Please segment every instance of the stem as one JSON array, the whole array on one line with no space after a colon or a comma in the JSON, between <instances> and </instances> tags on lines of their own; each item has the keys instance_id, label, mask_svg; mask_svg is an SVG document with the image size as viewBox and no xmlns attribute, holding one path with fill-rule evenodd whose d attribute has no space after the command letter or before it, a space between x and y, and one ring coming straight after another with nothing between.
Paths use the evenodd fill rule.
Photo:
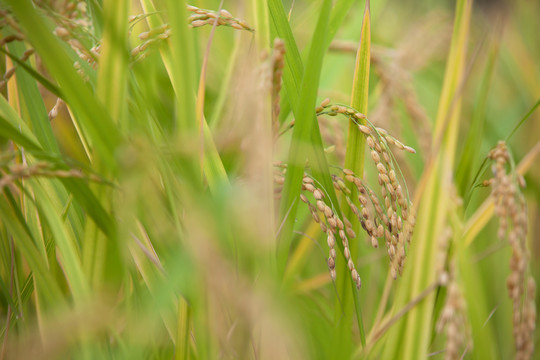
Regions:
<instances>
[{"instance_id":1,"label":"stem","mask_svg":"<svg viewBox=\"0 0 540 360\"><path fill-rule=\"evenodd\" d=\"M366 115L368 108L369 74L370 70L370 0L366 1L360 42L357 53L353 86L351 97L351 106ZM337 285L341 300L336 300L335 320L338 321L344 311L346 326L341 326L338 332L335 345L340 347L351 342L350 325L352 325L352 317L349 300L353 299L362 346L365 347L366 343L362 314L357 291L351 280L344 277L348 272L347 264L343 261L339 261L338 267L343 276L338 278ZM345 168L352 170L357 176L362 177L364 170L365 138L354 121L350 120L349 125L346 156L345 161ZM348 206L343 206L343 215L350 220L355 232L359 233L359 222ZM358 205L355 185L351 183L347 185L351 193L351 199ZM353 256L358 252L357 242L350 242L350 251Z\"/></svg>"}]
</instances>

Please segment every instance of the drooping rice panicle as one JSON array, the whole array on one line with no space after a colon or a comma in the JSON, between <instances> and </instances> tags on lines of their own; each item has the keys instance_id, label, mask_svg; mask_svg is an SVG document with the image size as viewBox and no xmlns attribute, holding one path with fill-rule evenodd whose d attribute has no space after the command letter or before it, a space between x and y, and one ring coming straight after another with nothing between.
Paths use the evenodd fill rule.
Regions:
<instances>
[{"instance_id":1,"label":"drooping rice panicle","mask_svg":"<svg viewBox=\"0 0 540 360\"><path fill-rule=\"evenodd\" d=\"M377 237L384 237L386 242L391 265L391 273L393 278L402 273L406 254L406 244L410 243L415 221L407 194L405 183L400 173L399 168L392 154L388 144L392 144L400 150L415 153L414 149L404 144L392 136L384 129L376 127L362 114L349 106L337 104L332 105L329 99L325 99L316 109L318 115L326 114L332 116L343 115L352 120L357 124L359 130L366 138L366 142L370 151L370 157L378 172L378 182L382 199L382 204L374 191L348 169L343 170L345 179L355 184L358 190L360 204L365 204L369 196L376 215L376 222L370 219L369 210L364 206L362 210L351 207L352 201L346 197L347 202L352 211L359 217L359 221L370 238L373 246L377 246ZM366 125L361 124L358 120L366 120ZM362 212L362 216L357 215Z\"/></svg>"},{"instance_id":2,"label":"drooping rice panicle","mask_svg":"<svg viewBox=\"0 0 540 360\"><path fill-rule=\"evenodd\" d=\"M527 224L527 215L525 198L520 190L520 186L525 184L520 175L516 173L511 155L505 142L501 141L488 153L488 158L493 161L492 169L493 177L490 183L492 187L492 195L495 205L495 214L499 220L498 238L507 239L512 250L512 255L510 261L510 274L507 279L507 287L509 296L513 303L513 329L516 354L515 359L530 359L534 349L534 333L536 320L535 303L535 281L529 271L529 252L526 246Z\"/></svg>"}]
</instances>

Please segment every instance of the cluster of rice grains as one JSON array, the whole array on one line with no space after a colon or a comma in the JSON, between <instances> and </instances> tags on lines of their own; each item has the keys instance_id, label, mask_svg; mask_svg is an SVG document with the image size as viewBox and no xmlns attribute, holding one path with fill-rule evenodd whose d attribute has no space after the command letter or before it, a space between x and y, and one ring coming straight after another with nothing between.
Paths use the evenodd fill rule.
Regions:
<instances>
[{"instance_id":1,"label":"cluster of rice grains","mask_svg":"<svg viewBox=\"0 0 540 360\"><path fill-rule=\"evenodd\" d=\"M442 332L444 328L446 335L446 345L444 353L444 360L462 359L462 350L465 345L469 348L472 347L472 338L470 328L468 324L467 311L466 303L461 290L455 277L455 265L453 262L450 267L450 274L446 273L441 278L441 285L447 285L447 292L446 301L442 310L441 315L436 325L437 332Z\"/></svg>"},{"instance_id":2,"label":"cluster of rice grains","mask_svg":"<svg viewBox=\"0 0 540 360\"><path fill-rule=\"evenodd\" d=\"M275 138L279 137L278 136L280 123L279 125L278 117L280 112L280 93L282 85L282 80L283 70L285 63L285 42L279 38L275 38L271 60L272 74L272 88L271 92L272 100L272 130Z\"/></svg>"},{"instance_id":3,"label":"cluster of rice grains","mask_svg":"<svg viewBox=\"0 0 540 360\"><path fill-rule=\"evenodd\" d=\"M16 186L17 182L27 179L40 177L55 178L74 178L87 180L101 183L104 181L99 176L92 174L86 174L82 171L77 169L58 169L52 164L45 162L38 162L32 165L24 164L18 164L13 162L14 159L10 159L10 162L6 165L0 166L0 192L7 186L13 194L18 193Z\"/></svg>"},{"instance_id":4,"label":"cluster of rice grains","mask_svg":"<svg viewBox=\"0 0 540 360\"><path fill-rule=\"evenodd\" d=\"M357 218L367 235L372 246L378 248L380 238L384 238L389 256L391 276L395 279L402 273L406 255L406 247L410 242L415 222L415 217L412 205L409 200L406 188L388 144L393 144L399 149L414 153L414 149L403 144L388 134L385 130L375 127L368 120L366 125L362 125L359 121L365 119L364 115L347 106L329 104L331 100L327 99L316 109L317 115L326 114L333 116L343 114L357 123L360 130L364 135L371 154L371 158L378 172L378 183L380 187L380 196L363 179L347 169L341 169L339 174L332 174L333 185L336 191L346 202L351 211ZM329 249L328 265L332 279L336 278L335 263L336 259L335 238L339 237L343 246L343 252L353 279L359 289L361 281L350 252L349 240L357 237L349 220L343 216L341 220L334 208L338 204L328 204L324 200L326 192L310 175L304 174L302 185L301 201L307 204L314 221L320 224L321 230L327 234L327 242ZM274 181L278 184L283 184L286 165L278 163ZM353 201L351 192L346 183L352 183L357 188L359 207ZM306 193L311 193L316 203L310 201ZM279 194L280 188L275 190Z\"/></svg>"},{"instance_id":5,"label":"cluster of rice grains","mask_svg":"<svg viewBox=\"0 0 540 360\"><path fill-rule=\"evenodd\" d=\"M361 287L361 280L351 256L348 239L356 238L356 235L349 220L344 217L342 221L331 206L327 205L323 199L326 197L324 189L317 184L314 179L305 173L302 183L302 192L300 196L301 201L307 205L314 221L320 225L322 231L327 234L327 242L329 249L328 265L332 279L335 280L336 276L335 264L337 255L335 246L336 244L336 234L341 241L345 258L353 279L358 289ZM279 169L275 174L274 180L279 185L284 184L284 176L287 166L279 163L274 165ZM343 180L334 176L334 187L343 186ZM315 201L315 205L307 198L306 193L311 193ZM277 187L276 192L279 197L280 190ZM319 214L322 214L324 221L322 221ZM338 184L339 179L342 182Z\"/></svg>"},{"instance_id":6,"label":"cluster of rice grains","mask_svg":"<svg viewBox=\"0 0 540 360\"><path fill-rule=\"evenodd\" d=\"M34 5L40 9L56 26L53 32L58 38L65 42L76 52L80 59L89 64L92 68L96 69L99 57L100 47L99 43L91 46L96 40L89 35L93 32L92 27L92 23L87 10L87 5L85 1L58 2L50 1L35 1ZM0 10L0 31L6 26L8 33L13 33L0 41L0 48L12 41L22 41L25 39L23 34L12 14L6 10ZM0 80L0 90L5 86L5 82L14 74L15 66L6 72L2 80ZM80 75L87 81L88 77L83 70L80 61L75 61L74 66ZM34 54L34 49L28 48L19 59L22 62L27 61L30 55ZM57 112L57 109L52 111Z\"/></svg>"},{"instance_id":7,"label":"cluster of rice grains","mask_svg":"<svg viewBox=\"0 0 540 360\"><path fill-rule=\"evenodd\" d=\"M224 9L217 11L202 9L191 5L187 5L187 10L192 13L188 18L188 23L192 28L208 25L213 25L217 22L216 26L227 26L239 30L245 30L253 32L253 28L243 20L233 17L231 13ZM168 24L162 24L162 25L139 34L139 38L143 42L132 49L131 54L136 61L142 60L146 56L147 50L158 45L171 36L171 31ZM145 14L135 16L131 16L129 20L131 24L143 19L148 15Z\"/></svg>"},{"instance_id":8,"label":"cluster of rice grains","mask_svg":"<svg viewBox=\"0 0 540 360\"><path fill-rule=\"evenodd\" d=\"M131 55L135 61L139 61L143 59L147 56L147 50L150 48L159 44L170 37L171 31L168 24L163 24L155 28L150 29L139 34L139 39L142 40L142 43L138 45L131 50ZM139 15L130 17L129 21L133 24L138 20L143 18L143 15Z\"/></svg>"},{"instance_id":9,"label":"cluster of rice grains","mask_svg":"<svg viewBox=\"0 0 540 360\"><path fill-rule=\"evenodd\" d=\"M56 25L54 32L56 36L65 42L76 52L80 59L89 64L93 69L97 68L100 51L100 42L96 43L95 39L91 35L94 31L92 22L85 1L64 2L63 4L47 4L45 0L40 6L43 10ZM88 81L88 77L85 73L80 62L76 61L74 66L82 77Z\"/></svg>"},{"instance_id":10,"label":"cluster of rice grains","mask_svg":"<svg viewBox=\"0 0 540 360\"><path fill-rule=\"evenodd\" d=\"M512 249L512 254L510 262L510 268L511 272L507 280L507 286L510 297L513 303L513 317L514 335L516 350L516 359L530 359L533 353L534 347L533 335L535 328L536 317L535 302L535 292L536 284L528 269L529 257L526 246L527 222L526 205L524 197L520 190L525 184L523 178L514 171L512 159L505 143L501 141L488 155L489 159L493 161L492 169L493 177L489 182L492 187L492 195L495 205L495 213L499 220L498 237L502 239L507 238ZM509 166L511 171L507 172Z\"/></svg>"},{"instance_id":11,"label":"cluster of rice grains","mask_svg":"<svg viewBox=\"0 0 540 360\"><path fill-rule=\"evenodd\" d=\"M202 9L196 7L191 5L187 5L187 10L193 13L188 19L189 24L193 27L200 27L206 25L214 25L216 18L217 20L217 26L228 26L238 30L246 30L252 32L255 30L243 20L233 17L231 13L224 9L222 9L218 12L210 10Z\"/></svg>"},{"instance_id":12,"label":"cluster of rice grains","mask_svg":"<svg viewBox=\"0 0 540 360\"><path fill-rule=\"evenodd\" d=\"M333 116L340 114L344 115L356 123L359 129L366 138L366 142L370 150L370 156L378 172L378 183L380 187L381 202L375 191L371 189L367 183L348 169L342 169L343 180L353 183L357 189L360 209L355 205L350 197L350 191L335 177L334 183L337 183L336 190L343 193L348 205L356 216L369 237L373 247L378 247L378 238L384 238L385 240L390 261L390 270L393 278L402 273L406 254L406 245L410 243L415 222L413 210L407 195L406 185L401 176L397 165L388 144L394 145L400 150L415 153L414 149L405 145L390 135L386 130L376 127L367 120L365 116L350 107L342 105L330 105L330 100L326 98L316 110L318 115L326 114ZM361 120L366 120L366 125L360 124Z\"/></svg>"}]
</instances>

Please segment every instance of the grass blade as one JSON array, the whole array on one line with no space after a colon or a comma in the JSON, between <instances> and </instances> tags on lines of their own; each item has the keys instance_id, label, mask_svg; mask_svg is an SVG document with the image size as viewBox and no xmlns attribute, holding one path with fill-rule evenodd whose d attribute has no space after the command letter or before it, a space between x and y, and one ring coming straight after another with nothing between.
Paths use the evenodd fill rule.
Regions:
<instances>
[{"instance_id":1,"label":"grass blade","mask_svg":"<svg viewBox=\"0 0 540 360\"><path fill-rule=\"evenodd\" d=\"M0 51L8 56L12 61L16 63L25 70L42 85L49 91L53 94L58 97L63 97L61 93L59 88L44 77L31 67L24 62L23 62L16 56L7 51L0 46Z\"/></svg>"},{"instance_id":2,"label":"grass blade","mask_svg":"<svg viewBox=\"0 0 540 360\"><path fill-rule=\"evenodd\" d=\"M370 0L365 3L360 42L357 51L350 105L365 115L368 111L368 102L371 47ZM351 332L347 329L351 328L353 318L350 303L352 298L354 301L361 342L364 347L366 343L361 311L356 286L351 287L345 279L339 278L336 283L340 294L340 300L343 304L344 320L348 325L339 327L341 331L336 332L336 348L351 347ZM347 146L344 166L360 176L364 173L365 136L360 131L355 121L349 120ZM344 216L351 221L354 231L359 235L360 223L349 207L345 206L343 210ZM350 197L358 207L357 187L352 183L348 183L347 187L351 192ZM339 270L345 275L348 271L347 263L341 259L337 264ZM350 250L354 257L358 252L358 241L350 242ZM342 317L339 303L336 303L335 319Z\"/></svg>"},{"instance_id":3,"label":"grass blade","mask_svg":"<svg viewBox=\"0 0 540 360\"><path fill-rule=\"evenodd\" d=\"M296 214L301 185L305 167L305 162L308 157L309 151L310 137L314 121L314 111L316 103L318 85L323 57L326 51L325 42L315 40L324 39L329 21L330 1L324 1L321 7L319 18L315 29L306 67L302 80L296 114L295 126L288 158L288 168L285 180L279 214L279 222L283 221L284 225L278 237L277 261L278 273L283 276L288 256Z\"/></svg>"},{"instance_id":4,"label":"grass blade","mask_svg":"<svg viewBox=\"0 0 540 360\"><path fill-rule=\"evenodd\" d=\"M61 292L57 284L53 279L49 271L39 253L39 251L34 244L36 243L29 230L25 225L24 218L15 204L13 197L4 190L5 197L0 203L0 215L7 229L10 233L17 247L22 253L25 259L33 273L36 280L40 287L40 292L44 297L47 304L57 304L62 301Z\"/></svg>"},{"instance_id":5,"label":"grass blade","mask_svg":"<svg viewBox=\"0 0 540 360\"><path fill-rule=\"evenodd\" d=\"M465 0L459 0L456 5L456 11L451 48L448 58L442 93L440 99L433 137L434 147L439 150L433 157L424 174L426 187L419 190L422 194L417 213L417 223L412 242L413 249L410 253L398 291L394 309L402 307L436 280L436 263L437 247L434 240L441 236L446 225L445 220L451 205L452 174L459 125L460 103L460 85L464 70L472 2ZM390 330L383 357L388 358L418 359L427 357L433 318L435 295L431 294L413 309ZM436 144L440 140L442 144Z\"/></svg>"},{"instance_id":6,"label":"grass blade","mask_svg":"<svg viewBox=\"0 0 540 360\"><path fill-rule=\"evenodd\" d=\"M485 120L488 97L496 61L498 57L499 47L498 39L494 39L490 51L478 96L478 100L468 134L460 161L457 167L456 181L463 197L472 181L473 172L478 161L478 157L481 144L478 140L482 137Z\"/></svg>"},{"instance_id":7,"label":"grass blade","mask_svg":"<svg viewBox=\"0 0 540 360\"><path fill-rule=\"evenodd\" d=\"M121 128L125 127L125 117L127 112L126 89L128 69L128 48L127 44L128 24L128 17L130 5L130 1L126 0L105 0L103 3L103 14L104 28L101 46L100 64L99 68L97 90L97 94L112 118Z\"/></svg>"},{"instance_id":8,"label":"grass blade","mask_svg":"<svg viewBox=\"0 0 540 360\"><path fill-rule=\"evenodd\" d=\"M22 72L17 73L17 83L20 94L21 104L28 114L33 132L38 139L44 150L56 154L60 154L59 148L53 133L46 109L36 84L29 73ZM26 49L23 43L11 43L10 48L14 55L20 57Z\"/></svg>"},{"instance_id":9,"label":"grass blade","mask_svg":"<svg viewBox=\"0 0 540 360\"><path fill-rule=\"evenodd\" d=\"M117 166L115 159L115 150L121 139L120 133L113 124L111 117L105 110L102 104L96 100L90 89L76 72L63 48L54 36L28 0L6 0L11 6L32 45L41 56L44 63L49 71L57 80L65 97L66 102L70 105L80 121L84 130L88 132L104 166L114 171ZM101 119L97 123L95 119Z\"/></svg>"},{"instance_id":10,"label":"grass blade","mask_svg":"<svg viewBox=\"0 0 540 360\"><path fill-rule=\"evenodd\" d=\"M38 140L31 131L27 124L20 118L4 97L0 97L0 128L3 138L10 139L19 145L30 151L37 152L41 152L42 148L39 144Z\"/></svg>"},{"instance_id":11,"label":"grass blade","mask_svg":"<svg viewBox=\"0 0 540 360\"><path fill-rule=\"evenodd\" d=\"M36 183L32 187L36 199L35 203L39 213L42 222L47 225L51 233L55 243L58 247L65 275L74 297L75 301L80 303L88 298L89 292L88 284L82 269L79 252L72 236L69 235L64 226L62 219L57 215L62 213L56 209L42 187Z\"/></svg>"}]
</instances>

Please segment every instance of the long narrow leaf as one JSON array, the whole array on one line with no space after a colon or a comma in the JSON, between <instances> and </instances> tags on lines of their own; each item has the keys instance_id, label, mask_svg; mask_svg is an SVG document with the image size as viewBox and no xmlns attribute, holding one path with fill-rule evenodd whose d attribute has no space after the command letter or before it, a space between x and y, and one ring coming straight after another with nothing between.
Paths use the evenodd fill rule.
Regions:
<instances>
[{"instance_id":1,"label":"long narrow leaf","mask_svg":"<svg viewBox=\"0 0 540 360\"><path fill-rule=\"evenodd\" d=\"M356 58L351 96L351 106L365 115L368 111L368 102L371 48L370 0L365 3L365 9L362 24L362 31ZM356 288L349 285L347 281L341 279L336 282L340 296L340 300L343 304L347 326L341 326L335 336L336 348L351 347L351 333L347 329L352 326L352 307L348 305L353 298L354 300L362 346L366 343L361 312ZM363 176L364 170L365 138L354 121L350 120L348 130L347 146L345 160L345 168L351 170L359 176ZM345 218L350 219L354 232L359 233L360 223L347 205L343 210ZM358 207L357 189L353 183L349 183L348 188L351 192L350 197ZM349 270L345 261L338 261L337 266L343 274ZM350 242L350 254L358 254L358 242ZM336 320L341 316L340 305L338 302L335 314Z\"/></svg>"},{"instance_id":2,"label":"long narrow leaf","mask_svg":"<svg viewBox=\"0 0 540 360\"><path fill-rule=\"evenodd\" d=\"M314 122L314 111L323 57L326 51L325 42L312 40L312 43L305 72L302 78L302 82L297 110L294 130L288 158L288 168L283 189L282 201L280 207L280 222L283 221L284 225L278 238L278 273L283 274L287 260L293 227L296 216L297 200L300 194L301 182L304 174L305 162L308 157L310 144L309 140ZM321 7L320 14L313 37L315 39L324 39L329 19L330 1L324 1Z\"/></svg>"},{"instance_id":3,"label":"long narrow leaf","mask_svg":"<svg viewBox=\"0 0 540 360\"><path fill-rule=\"evenodd\" d=\"M77 115L83 126L84 130L88 131L92 141L96 143L96 151L100 154L102 163L111 170L115 170L117 166L115 159L115 151L121 139L118 129L114 126L110 116L105 110L102 104L95 99L89 87L76 72L59 42L52 34L52 30L48 28L31 4L30 0L7 0L25 31L28 38L37 51L41 56L44 63L49 71L57 80L65 97L66 101Z\"/></svg>"},{"instance_id":4,"label":"long narrow leaf","mask_svg":"<svg viewBox=\"0 0 540 360\"><path fill-rule=\"evenodd\" d=\"M410 254L396 297L395 309L401 308L436 281L436 259L438 249L434 241L442 234L446 225L446 218L451 205L452 173L456 150L456 143L459 126L461 97L460 86L464 72L472 1L460 0L457 3L451 49L448 57L443 89L441 94L433 138L433 147L437 151L424 175L426 188L417 189L423 193L418 207L417 224L412 241ZM435 295L430 294L390 329L383 355L384 358L418 359L427 357L433 318Z\"/></svg>"}]
</instances>

